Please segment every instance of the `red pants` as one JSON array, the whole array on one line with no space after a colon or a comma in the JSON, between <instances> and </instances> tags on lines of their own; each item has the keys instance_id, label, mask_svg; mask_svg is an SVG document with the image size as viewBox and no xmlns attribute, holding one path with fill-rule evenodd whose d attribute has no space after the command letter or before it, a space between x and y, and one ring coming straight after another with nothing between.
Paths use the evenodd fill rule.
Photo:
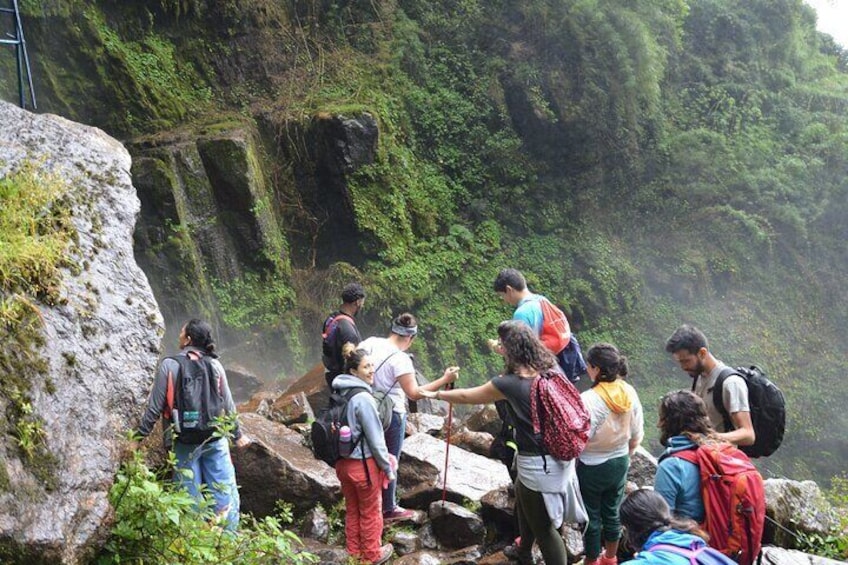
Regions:
<instances>
[{"instance_id":1,"label":"red pants","mask_svg":"<svg viewBox=\"0 0 848 565\"><path fill-rule=\"evenodd\" d=\"M345 529L346 539L346 550L352 556L361 558L369 562L375 562L380 558L381 537L383 528L381 474L380 470L373 458L365 459L371 479L371 484L369 485L362 459L341 459L337 462L335 467L345 501L346 511Z\"/></svg>"}]
</instances>

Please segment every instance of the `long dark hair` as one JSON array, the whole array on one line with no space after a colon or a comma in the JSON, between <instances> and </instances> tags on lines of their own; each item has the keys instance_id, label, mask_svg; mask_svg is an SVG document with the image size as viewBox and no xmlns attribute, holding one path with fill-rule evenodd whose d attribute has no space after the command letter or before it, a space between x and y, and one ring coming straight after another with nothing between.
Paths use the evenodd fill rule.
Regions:
<instances>
[{"instance_id":1,"label":"long dark hair","mask_svg":"<svg viewBox=\"0 0 848 565\"><path fill-rule=\"evenodd\" d=\"M626 357L621 355L617 347L609 343L599 343L592 346L588 351L586 357L586 361L593 366L598 368L600 372L597 379L596 384L600 382L613 382L619 377L626 377L629 371Z\"/></svg>"},{"instance_id":2,"label":"long dark hair","mask_svg":"<svg viewBox=\"0 0 848 565\"><path fill-rule=\"evenodd\" d=\"M190 345L198 348L204 350L207 355L217 358L218 356L215 352L216 345L212 336L212 328L207 322L197 319L191 319L184 324L185 331L185 335L190 338Z\"/></svg>"},{"instance_id":3,"label":"long dark hair","mask_svg":"<svg viewBox=\"0 0 848 565\"><path fill-rule=\"evenodd\" d=\"M520 365L528 367L540 372L546 371L556 365L556 359L544 346L537 336L535 331L522 321L509 320L501 323L498 327L497 332L505 352L506 372L515 373Z\"/></svg>"},{"instance_id":4,"label":"long dark hair","mask_svg":"<svg viewBox=\"0 0 848 565\"><path fill-rule=\"evenodd\" d=\"M669 438L680 435L685 435L697 444L701 444L706 441L715 439L715 431L712 427L706 411L706 407L702 399L691 391L685 390L679 390L667 393L661 398L658 412L661 444L666 445Z\"/></svg>"},{"instance_id":5,"label":"long dark hair","mask_svg":"<svg viewBox=\"0 0 848 565\"><path fill-rule=\"evenodd\" d=\"M676 518L671 515L670 509L664 498L658 493L652 489L639 489L628 495L622 503L619 511L621 522L626 530L626 540L634 551L640 551L650 535L656 531L665 531L672 529L696 535L708 542L709 536L693 520Z\"/></svg>"}]
</instances>

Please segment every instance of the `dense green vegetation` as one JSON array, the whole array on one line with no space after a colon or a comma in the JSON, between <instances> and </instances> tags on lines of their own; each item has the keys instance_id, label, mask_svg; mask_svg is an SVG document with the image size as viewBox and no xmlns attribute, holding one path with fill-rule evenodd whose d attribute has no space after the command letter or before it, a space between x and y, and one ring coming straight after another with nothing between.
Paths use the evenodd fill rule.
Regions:
<instances>
[{"instance_id":1,"label":"dense green vegetation","mask_svg":"<svg viewBox=\"0 0 848 565\"><path fill-rule=\"evenodd\" d=\"M24 2L43 107L100 126L121 137L209 121L223 112L237 112L248 123L262 113L305 125L326 115L371 113L381 128L376 160L348 175L346 188L357 231L357 253L342 257L310 243L309 233L332 233L340 217L325 220L300 200L291 162L269 165L291 253L291 269L252 267L239 281L216 283L225 326L276 329L289 336L297 370L318 360L313 322L336 303L337 282L354 272L369 286L369 299L361 323L367 333L383 333L388 315L409 308L421 318L424 338L415 345L416 358L428 375L455 361L463 366L463 383L480 383L498 367L483 342L511 311L490 292L497 269L511 265L526 272L532 287L564 305L585 346L602 339L615 342L628 356L651 423L660 392L690 384L663 351L663 340L681 321L693 322L709 334L716 356L731 364L762 364L788 395L791 423L784 448L767 465L769 473L821 480L843 471L848 421L839 403L848 390L843 378L848 310L844 284L848 227L848 53L814 28L814 13L799 0L636 0L624 4L605 0L536 0L521 2L465 0L345 2L213 2L201 0L82 3L56 0L46 3ZM2 66L0 86L6 99L15 99L8 66ZM281 322L267 310L284 309Z\"/></svg>"}]
</instances>

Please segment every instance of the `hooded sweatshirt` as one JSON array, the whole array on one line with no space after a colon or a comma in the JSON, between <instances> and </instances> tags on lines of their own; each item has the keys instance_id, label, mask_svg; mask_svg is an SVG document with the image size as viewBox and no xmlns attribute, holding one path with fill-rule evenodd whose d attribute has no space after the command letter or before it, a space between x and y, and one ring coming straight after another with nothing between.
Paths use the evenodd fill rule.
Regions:
<instances>
[{"instance_id":1,"label":"hooded sweatshirt","mask_svg":"<svg viewBox=\"0 0 848 565\"><path fill-rule=\"evenodd\" d=\"M618 379L612 382L601 382L581 394L583 400L591 419L588 443L579 458L582 463L588 465L599 465L609 460L629 454L630 440L640 442L643 436L644 421L642 407L635 389L623 380Z\"/></svg>"},{"instance_id":2,"label":"hooded sweatshirt","mask_svg":"<svg viewBox=\"0 0 848 565\"><path fill-rule=\"evenodd\" d=\"M633 559L625 562L635 565L689 565L690 561L688 557L657 548L654 552L649 550L661 544L675 546L685 549L697 549L707 544L703 539L695 535L671 529L662 532L656 531L650 535L641 551L636 554ZM717 555L713 553L708 562L717 563L723 562L731 565L736 563L726 557Z\"/></svg>"},{"instance_id":3,"label":"hooded sweatshirt","mask_svg":"<svg viewBox=\"0 0 848 565\"><path fill-rule=\"evenodd\" d=\"M364 388L368 393L359 393L351 398L347 406L347 421L352 433L351 441L356 445L348 459L361 459L364 451L365 458L373 457L380 468L388 475L392 474L388 451L386 446L383 429L375 399L371 393L372 389L369 385L357 377L347 374L342 374L333 379L333 388L342 394L353 388Z\"/></svg>"},{"instance_id":4,"label":"hooded sweatshirt","mask_svg":"<svg viewBox=\"0 0 848 565\"><path fill-rule=\"evenodd\" d=\"M703 522L705 515L705 511L700 486L700 474L698 465L670 455L676 452L697 447L687 436L680 435L669 438L667 444L667 449L661 457L655 476L655 490L665 499L673 513L678 516L692 519L698 522Z\"/></svg>"}]
</instances>

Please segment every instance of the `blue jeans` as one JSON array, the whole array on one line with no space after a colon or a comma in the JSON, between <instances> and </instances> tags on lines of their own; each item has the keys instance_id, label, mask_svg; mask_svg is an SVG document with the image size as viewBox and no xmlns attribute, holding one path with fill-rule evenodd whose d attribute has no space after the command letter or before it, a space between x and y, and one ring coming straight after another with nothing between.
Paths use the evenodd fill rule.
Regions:
<instances>
[{"instance_id":1,"label":"blue jeans","mask_svg":"<svg viewBox=\"0 0 848 565\"><path fill-rule=\"evenodd\" d=\"M233 531L238 527L240 500L229 449L229 441L225 438L218 438L201 445L188 445L176 441L173 447L177 461L175 481L184 488L195 498L199 500L201 495L201 485L205 484L215 500L214 512L217 514L227 508L225 529ZM179 472L184 469L192 472L190 474Z\"/></svg>"},{"instance_id":2,"label":"blue jeans","mask_svg":"<svg viewBox=\"0 0 848 565\"><path fill-rule=\"evenodd\" d=\"M407 413L401 414L393 411L391 423L389 427L385 432L385 440L388 451L396 457L399 465L406 424ZM382 492L382 508L384 513L389 512L395 509L397 505L396 499L397 481L393 479Z\"/></svg>"}]
</instances>

